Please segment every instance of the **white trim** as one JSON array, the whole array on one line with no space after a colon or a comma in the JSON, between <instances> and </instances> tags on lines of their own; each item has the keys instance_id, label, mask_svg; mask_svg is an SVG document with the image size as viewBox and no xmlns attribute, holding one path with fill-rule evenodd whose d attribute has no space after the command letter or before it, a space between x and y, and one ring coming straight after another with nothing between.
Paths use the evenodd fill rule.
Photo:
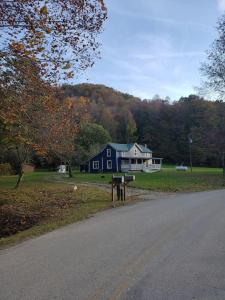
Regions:
<instances>
[{"instance_id":1,"label":"white trim","mask_svg":"<svg viewBox=\"0 0 225 300\"><path fill-rule=\"evenodd\" d=\"M137 143L135 143L135 144L140 151L140 152L145 153L149 153L149 154L154 152L152 150L147 147L149 146L140 145ZM143 146L149 150L151 152L149 152L141 151L143 150L139 147L142 146Z\"/></svg>"},{"instance_id":2,"label":"white trim","mask_svg":"<svg viewBox=\"0 0 225 300\"><path fill-rule=\"evenodd\" d=\"M107 151L107 157L111 157L111 148L108 148Z\"/></svg>"},{"instance_id":3,"label":"white trim","mask_svg":"<svg viewBox=\"0 0 225 300\"><path fill-rule=\"evenodd\" d=\"M116 151L116 169L118 173L118 151Z\"/></svg>"},{"instance_id":4,"label":"white trim","mask_svg":"<svg viewBox=\"0 0 225 300\"><path fill-rule=\"evenodd\" d=\"M138 143L134 143L134 147L135 145L139 150L140 152L145 153L147 152L143 152ZM133 148L132 146L131 150Z\"/></svg>"},{"instance_id":5,"label":"white trim","mask_svg":"<svg viewBox=\"0 0 225 300\"><path fill-rule=\"evenodd\" d=\"M107 160L107 169L111 170L112 168L112 160ZM111 163L111 167L109 167L109 161Z\"/></svg>"},{"instance_id":6,"label":"white trim","mask_svg":"<svg viewBox=\"0 0 225 300\"><path fill-rule=\"evenodd\" d=\"M92 164L93 170L99 170L99 161L93 161ZM97 164L98 167L95 166L96 162Z\"/></svg>"}]
</instances>

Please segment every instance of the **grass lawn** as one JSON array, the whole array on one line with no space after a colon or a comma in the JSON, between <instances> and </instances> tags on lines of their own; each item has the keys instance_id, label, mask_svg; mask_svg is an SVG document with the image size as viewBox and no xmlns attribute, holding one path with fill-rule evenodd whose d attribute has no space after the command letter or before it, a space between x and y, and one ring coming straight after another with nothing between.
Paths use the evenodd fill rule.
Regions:
<instances>
[{"instance_id":1,"label":"grass lawn","mask_svg":"<svg viewBox=\"0 0 225 300\"><path fill-rule=\"evenodd\" d=\"M176 171L174 167L170 166L162 169L162 171L155 173L133 173L136 178L135 182L134 182L129 185L138 188L146 189L155 191L174 192L193 192L224 188L225 181L222 175L222 169L216 168L193 168L193 172L191 174L190 170L186 171ZM76 172L75 171L73 181L76 182L86 182L107 183L111 182L112 174L88 174Z\"/></svg>"},{"instance_id":2,"label":"grass lawn","mask_svg":"<svg viewBox=\"0 0 225 300\"><path fill-rule=\"evenodd\" d=\"M54 180L56 174L48 172L36 172L25 176L24 180L18 190L13 189L16 181L16 176L0 176L0 247L18 242L26 238L39 235L57 228L61 226L82 220L99 211L112 207L110 194L104 191L91 187L78 187L77 191L73 191L73 186L61 183L46 181L50 179ZM121 203L116 204L121 206Z\"/></svg>"},{"instance_id":3,"label":"grass lawn","mask_svg":"<svg viewBox=\"0 0 225 300\"><path fill-rule=\"evenodd\" d=\"M74 178L69 178L65 175L60 175L55 172L36 172L25 175L20 188L17 190L13 189L16 181L16 176L0 176L0 246L2 246L20 241L28 237L39 235L57 228L61 226L81 220L101 210L112 207L110 194L104 191L91 187L85 187L79 186L77 191L73 191L73 186L65 183L72 183L77 184L85 182L105 183L110 183L113 174L87 174L74 172ZM157 173L135 173L136 179L130 186L154 191L175 192L192 192L225 188L224 179L222 175L222 169L212 168L194 168L192 173L189 171L176 171L175 168L170 166Z\"/></svg>"}]
</instances>

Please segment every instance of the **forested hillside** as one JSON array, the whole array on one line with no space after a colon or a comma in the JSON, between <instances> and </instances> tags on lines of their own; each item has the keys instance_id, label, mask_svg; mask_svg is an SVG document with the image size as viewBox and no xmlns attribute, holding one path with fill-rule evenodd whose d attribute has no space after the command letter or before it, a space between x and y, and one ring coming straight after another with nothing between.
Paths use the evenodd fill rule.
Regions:
<instances>
[{"instance_id":1,"label":"forested hillside","mask_svg":"<svg viewBox=\"0 0 225 300\"><path fill-rule=\"evenodd\" d=\"M114 90L103 85L81 84L72 86L63 86L62 88L65 95L75 99L82 96L88 99L91 118L91 122L96 123L103 126L109 133L113 142L127 143L136 141L143 144L147 144L154 152L154 156L163 157L165 162L178 163L187 163L188 159L189 147L188 135L191 136L193 141L192 145L193 157L193 161L195 165L200 165L219 166L222 162L223 153L225 150L225 103L221 101L214 102L205 100L194 95L182 98L178 101L170 101L158 98L143 100Z\"/></svg>"}]
</instances>

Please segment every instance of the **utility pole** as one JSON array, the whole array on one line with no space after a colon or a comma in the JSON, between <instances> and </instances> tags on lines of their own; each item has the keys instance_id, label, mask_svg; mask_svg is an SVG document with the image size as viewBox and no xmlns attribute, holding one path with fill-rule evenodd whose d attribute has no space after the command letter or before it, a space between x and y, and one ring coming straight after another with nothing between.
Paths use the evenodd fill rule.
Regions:
<instances>
[{"instance_id":1,"label":"utility pole","mask_svg":"<svg viewBox=\"0 0 225 300\"><path fill-rule=\"evenodd\" d=\"M225 152L222 152L222 161L223 173L223 177L225 177Z\"/></svg>"},{"instance_id":2,"label":"utility pole","mask_svg":"<svg viewBox=\"0 0 225 300\"><path fill-rule=\"evenodd\" d=\"M189 155L190 167L192 173L192 138L190 134L188 135L189 147Z\"/></svg>"}]
</instances>

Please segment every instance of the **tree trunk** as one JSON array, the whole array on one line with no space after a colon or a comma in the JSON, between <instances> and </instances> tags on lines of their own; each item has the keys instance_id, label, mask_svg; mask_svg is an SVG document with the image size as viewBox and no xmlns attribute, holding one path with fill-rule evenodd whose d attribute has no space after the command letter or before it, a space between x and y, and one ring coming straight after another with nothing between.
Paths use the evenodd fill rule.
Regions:
<instances>
[{"instance_id":1,"label":"tree trunk","mask_svg":"<svg viewBox=\"0 0 225 300\"><path fill-rule=\"evenodd\" d=\"M68 168L69 174L69 178L72 178L73 176L70 162L68 162Z\"/></svg>"},{"instance_id":2,"label":"tree trunk","mask_svg":"<svg viewBox=\"0 0 225 300\"><path fill-rule=\"evenodd\" d=\"M15 188L16 190L19 186L23 177L24 171L23 173L22 165L19 170L17 182L15 186Z\"/></svg>"}]
</instances>

